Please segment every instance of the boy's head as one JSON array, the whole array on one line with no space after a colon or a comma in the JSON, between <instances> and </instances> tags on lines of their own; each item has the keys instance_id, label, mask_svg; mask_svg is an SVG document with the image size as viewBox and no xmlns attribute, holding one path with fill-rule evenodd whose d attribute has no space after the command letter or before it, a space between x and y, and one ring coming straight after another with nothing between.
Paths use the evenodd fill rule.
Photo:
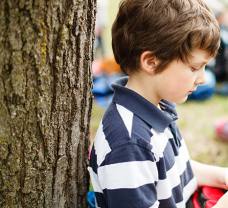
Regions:
<instances>
[{"instance_id":1,"label":"boy's head","mask_svg":"<svg viewBox=\"0 0 228 208\"><path fill-rule=\"evenodd\" d=\"M211 57L215 56L219 47L220 41L219 27L214 16L203 0L123 0L120 5L118 14L112 28L112 45L115 58L117 62L121 67L123 71L129 74L140 68L140 57L143 52L149 51L159 60L159 64L156 67L156 72L160 72L166 68L173 60L180 60L187 64L191 52L195 49L201 49L207 52Z\"/></svg>"}]
</instances>

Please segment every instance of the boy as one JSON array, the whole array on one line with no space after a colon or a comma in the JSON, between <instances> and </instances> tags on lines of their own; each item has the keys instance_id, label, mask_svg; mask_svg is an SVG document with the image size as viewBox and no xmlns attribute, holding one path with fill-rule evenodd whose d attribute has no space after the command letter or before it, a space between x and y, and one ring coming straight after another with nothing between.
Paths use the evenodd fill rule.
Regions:
<instances>
[{"instance_id":1,"label":"boy","mask_svg":"<svg viewBox=\"0 0 228 208\"><path fill-rule=\"evenodd\" d=\"M196 162L190 161L187 149L175 123L177 116L173 103L181 103L186 101L188 95L204 82L204 68L210 59L215 56L219 47L219 27L213 15L202 0L123 0L112 29L112 43L114 55L122 70L128 74L128 78L123 79L113 86L114 92L114 97L101 122L92 148L89 171L96 197L97 207L106 208L165 208L184 207L198 185L204 185L227 188L228 180L225 168L210 166ZM220 208L228 206L228 196L224 195L216 206Z\"/></svg>"}]
</instances>

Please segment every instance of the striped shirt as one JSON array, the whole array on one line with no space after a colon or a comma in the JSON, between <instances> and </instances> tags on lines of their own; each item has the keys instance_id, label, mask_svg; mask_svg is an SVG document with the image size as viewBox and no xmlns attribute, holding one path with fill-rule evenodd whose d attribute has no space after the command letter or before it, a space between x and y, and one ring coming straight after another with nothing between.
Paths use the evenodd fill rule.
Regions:
<instances>
[{"instance_id":1,"label":"striped shirt","mask_svg":"<svg viewBox=\"0 0 228 208\"><path fill-rule=\"evenodd\" d=\"M184 208L187 201L196 189L197 183L192 171L189 159L189 155L185 143L180 134L175 122L177 116L174 105L163 99L160 103L161 110L152 104L140 95L124 86L127 81L126 77L113 86L114 94L112 102L106 111L100 124L96 135L91 153L90 164L88 168L90 175L96 198L97 207L106 208L177 208Z\"/></svg>"}]
</instances>

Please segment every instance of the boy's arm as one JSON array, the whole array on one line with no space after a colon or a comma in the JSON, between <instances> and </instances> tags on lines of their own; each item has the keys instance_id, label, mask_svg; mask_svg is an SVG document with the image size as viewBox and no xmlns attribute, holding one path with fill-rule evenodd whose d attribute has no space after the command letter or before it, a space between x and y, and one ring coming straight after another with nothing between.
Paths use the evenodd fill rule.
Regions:
<instances>
[{"instance_id":1,"label":"boy's arm","mask_svg":"<svg viewBox=\"0 0 228 208\"><path fill-rule=\"evenodd\" d=\"M192 160L191 163L191 167L192 165L193 172L197 179L199 187L200 186L205 185L215 187L226 189L228 189L228 168L214 166L201 163Z\"/></svg>"}]
</instances>

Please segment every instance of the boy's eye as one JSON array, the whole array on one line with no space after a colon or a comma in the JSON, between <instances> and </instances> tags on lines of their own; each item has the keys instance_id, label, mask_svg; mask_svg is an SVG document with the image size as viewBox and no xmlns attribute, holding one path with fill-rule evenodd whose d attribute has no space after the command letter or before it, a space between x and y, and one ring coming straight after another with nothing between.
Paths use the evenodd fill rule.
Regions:
<instances>
[{"instance_id":1,"label":"boy's eye","mask_svg":"<svg viewBox=\"0 0 228 208\"><path fill-rule=\"evenodd\" d=\"M191 67L191 71L193 72L198 70L200 69L194 68L196 67Z\"/></svg>"}]
</instances>

